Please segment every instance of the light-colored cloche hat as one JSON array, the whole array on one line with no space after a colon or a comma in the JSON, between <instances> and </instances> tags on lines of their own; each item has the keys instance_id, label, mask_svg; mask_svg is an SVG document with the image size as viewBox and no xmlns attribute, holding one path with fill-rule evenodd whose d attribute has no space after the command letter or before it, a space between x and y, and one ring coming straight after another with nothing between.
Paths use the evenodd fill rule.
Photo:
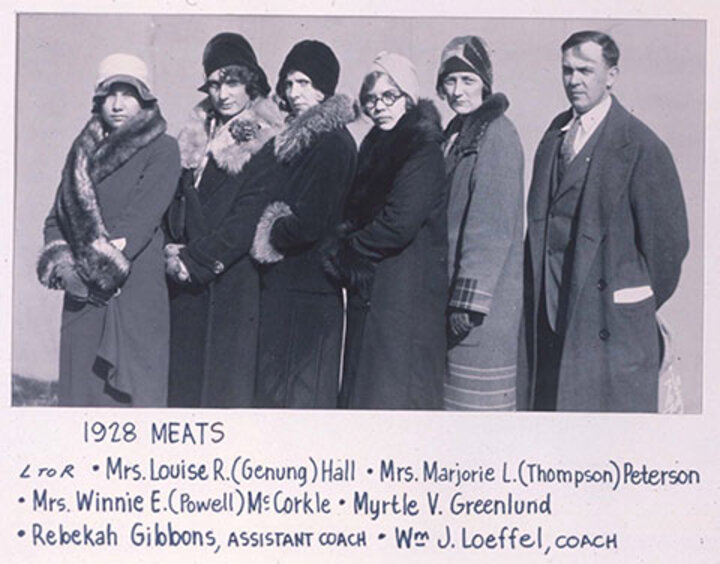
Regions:
<instances>
[{"instance_id":1,"label":"light-colored cloche hat","mask_svg":"<svg viewBox=\"0 0 720 564\"><path fill-rule=\"evenodd\" d=\"M413 63L403 55L382 51L374 58L370 71L378 71L388 75L402 91L410 98L413 103L417 103L420 91L419 81L416 69Z\"/></svg>"},{"instance_id":2,"label":"light-colored cloche hat","mask_svg":"<svg viewBox=\"0 0 720 564\"><path fill-rule=\"evenodd\" d=\"M95 87L94 98L104 97L108 95L113 84L124 83L133 86L142 100L149 102L155 101L156 97L151 92L148 68L143 60L134 55L122 53L116 53L108 56L102 60L99 66Z\"/></svg>"}]
</instances>

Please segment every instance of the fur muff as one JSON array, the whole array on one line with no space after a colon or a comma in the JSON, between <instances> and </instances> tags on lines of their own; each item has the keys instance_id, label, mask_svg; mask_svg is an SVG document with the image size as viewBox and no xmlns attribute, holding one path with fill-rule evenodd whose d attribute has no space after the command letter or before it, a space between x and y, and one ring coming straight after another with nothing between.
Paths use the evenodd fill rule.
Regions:
<instances>
[{"instance_id":1,"label":"fur muff","mask_svg":"<svg viewBox=\"0 0 720 564\"><path fill-rule=\"evenodd\" d=\"M251 256L258 262L262 264L269 264L278 262L284 258L284 255L274 248L271 242L271 232L275 222L281 218L292 215L292 209L284 202L276 201L268 205L261 216L257 226L251 250Z\"/></svg>"},{"instance_id":2,"label":"fur muff","mask_svg":"<svg viewBox=\"0 0 720 564\"><path fill-rule=\"evenodd\" d=\"M325 241L320 250L321 262L323 269L331 279L346 287L352 288L362 296L369 297L374 278L375 266L373 262L356 251L347 235L350 229L349 224L342 224L338 228L336 236Z\"/></svg>"},{"instance_id":3,"label":"fur muff","mask_svg":"<svg viewBox=\"0 0 720 564\"><path fill-rule=\"evenodd\" d=\"M94 114L73 143L66 160L55 206L59 224L65 240L51 243L43 250L38 262L38 275L41 283L56 288L57 281L53 275L56 266L71 259L76 271L91 289L95 288L104 292L113 292L123 284L130 272L130 260L111 243L96 197L95 186L125 163L139 151L165 132L167 124L156 106L146 109L142 109L119 128L107 134L101 118ZM67 244L71 254L70 258L63 248L63 243Z\"/></svg>"},{"instance_id":4,"label":"fur muff","mask_svg":"<svg viewBox=\"0 0 720 564\"><path fill-rule=\"evenodd\" d=\"M206 153L211 153L219 167L232 174L238 174L254 154L283 127L283 117L276 104L265 98L257 98L244 110L222 125L218 125L209 98L205 98L192 110L189 120L178 136L182 167L188 169L197 169L202 166L202 162Z\"/></svg>"},{"instance_id":5,"label":"fur muff","mask_svg":"<svg viewBox=\"0 0 720 564\"><path fill-rule=\"evenodd\" d=\"M276 136L274 150L276 158L280 161L287 164L300 155L310 146L320 134L338 129L353 121L359 117L359 110L347 95L338 94L313 107L291 120L284 129Z\"/></svg>"}]
</instances>

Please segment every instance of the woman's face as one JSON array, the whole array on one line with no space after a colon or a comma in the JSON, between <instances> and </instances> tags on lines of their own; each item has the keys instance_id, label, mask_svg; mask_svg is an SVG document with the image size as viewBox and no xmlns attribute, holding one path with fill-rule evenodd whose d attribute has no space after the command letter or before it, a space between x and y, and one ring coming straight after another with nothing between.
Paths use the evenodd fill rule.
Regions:
<instances>
[{"instance_id":1,"label":"woman's face","mask_svg":"<svg viewBox=\"0 0 720 564\"><path fill-rule=\"evenodd\" d=\"M372 89L368 91L365 97L364 106L365 110L375 125L382 130L388 131L393 129L398 122L407 111L407 99L387 75L382 75L377 78Z\"/></svg>"},{"instance_id":2,"label":"woman's face","mask_svg":"<svg viewBox=\"0 0 720 564\"><path fill-rule=\"evenodd\" d=\"M451 72L443 80L442 87L448 104L453 111L462 115L471 113L480 107L483 101L483 82L479 75L472 72Z\"/></svg>"},{"instance_id":3,"label":"woman's face","mask_svg":"<svg viewBox=\"0 0 720 564\"><path fill-rule=\"evenodd\" d=\"M314 87L310 78L305 74L299 71L291 71L287 76L285 80L284 91L287 102L293 115L299 115L322 102L325 98L324 93Z\"/></svg>"},{"instance_id":4,"label":"woman's face","mask_svg":"<svg viewBox=\"0 0 720 564\"><path fill-rule=\"evenodd\" d=\"M137 114L142 108L135 89L130 85L123 83L115 83L110 88L109 92L103 101L101 107L101 117L109 129L115 130Z\"/></svg>"},{"instance_id":5,"label":"woman's face","mask_svg":"<svg viewBox=\"0 0 720 564\"><path fill-rule=\"evenodd\" d=\"M235 77L223 74L223 69L216 69L208 78L206 82L206 86L210 101L213 108L222 121L226 121L244 110L250 102L250 98L247 93L245 84Z\"/></svg>"}]
</instances>

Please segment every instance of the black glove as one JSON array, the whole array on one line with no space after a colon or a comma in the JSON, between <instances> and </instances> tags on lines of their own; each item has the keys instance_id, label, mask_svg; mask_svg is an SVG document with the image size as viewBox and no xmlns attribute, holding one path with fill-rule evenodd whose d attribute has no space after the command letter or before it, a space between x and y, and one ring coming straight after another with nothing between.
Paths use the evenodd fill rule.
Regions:
<instances>
[{"instance_id":1,"label":"black glove","mask_svg":"<svg viewBox=\"0 0 720 564\"><path fill-rule=\"evenodd\" d=\"M457 343L466 338L473 328L483 323L485 314L479 312L457 309L452 308L449 312L448 317L448 334L450 342Z\"/></svg>"},{"instance_id":2,"label":"black glove","mask_svg":"<svg viewBox=\"0 0 720 564\"><path fill-rule=\"evenodd\" d=\"M71 297L77 301L83 302L87 300L89 293L89 289L74 267L70 265L61 264L56 267L53 272L50 284L53 288L65 290Z\"/></svg>"}]
</instances>

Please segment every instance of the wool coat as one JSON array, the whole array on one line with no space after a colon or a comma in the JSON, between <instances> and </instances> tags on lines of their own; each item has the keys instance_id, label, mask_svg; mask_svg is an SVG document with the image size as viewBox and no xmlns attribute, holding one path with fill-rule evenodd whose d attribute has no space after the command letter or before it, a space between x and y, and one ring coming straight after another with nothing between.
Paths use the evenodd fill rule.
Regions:
<instances>
[{"instance_id":1,"label":"wool coat","mask_svg":"<svg viewBox=\"0 0 720 564\"><path fill-rule=\"evenodd\" d=\"M356 145L345 125L357 117L350 98L337 94L289 121L287 127L274 139L275 176L270 203L258 225L252 254L261 265L261 298L256 405L263 407L336 408L342 344L343 312L341 288L324 274L320 259L320 244L339 222L356 167Z\"/></svg>"},{"instance_id":2,"label":"wool coat","mask_svg":"<svg viewBox=\"0 0 720 564\"><path fill-rule=\"evenodd\" d=\"M449 189L448 219L450 295L449 309L485 314L482 323L474 327L463 340L450 340L445 387L445 408L460 410L499 410L515 408L516 388L517 338L522 307L523 215L523 151L517 131L511 121L504 115L509 103L503 94L493 94L472 114L454 117L446 129L446 167Z\"/></svg>"},{"instance_id":3,"label":"wool coat","mask_svg":"<svg viewBox=\"0 0 720 564\"><path fill-rule=\"evenodd\" d=\"M65 406L126 406L161 407L166 405L169 334L169 309L163 262L162 218L173 196L180 171L177 142L165 134L165 122L156 107L149 110L142 110L120 128L106 135L99 117L95 116L79 136L69 154L55 204L45 222L45 248L38 264L38 273L42 282L53 287L53 273L60 263L72 265L92 290L101 290L111 297L106 303L91 303L76 299L66 292L63 306L60 348L59 404Z\"/></svg>"},{"instance_id":4,"label":"wool coat","mask_svg":"<svg viewBox=\"0 0 720 564\"><path fill-rule=\"evenodd\" d=\"M441 409L446 348L445 313L447 298L447 206L443 157L441 149L442 133L439 114L431 101L420 100L417 106L408 110L390 132L373 128L364 139L360 149L358 172L346 213L345 237L330 260L336 273L349 287L346 348L341 399L341 407L364 409Z\"/></svg>"},{"instance_id":5,"label":"wool coat","mask_svg":"<svg viewBox=\"0 0 720 564\"><path fill-rule=\"evenodd\" d=\"M272 172L272 146L267 142L281 129L281 115L275 104L259 97L251 105L222 126L215 125L209 100L205 99L192 112L191 117L179 136L183 173L176 197L168 212L167 228L170 241L186 245L179 254L190 275L190 283L170 282L171 308L170 405L176 407L249 407L253 403L259 307L259 282L257 268L250 258L249 252L258 218L267 203L266 192Z\"/></svg>"},{"instance_id":6,"label":"wool coat","mask_svg":"<svg viewBox=\"0 0 720 564\"><path fill-rule=\"evenodd\" d=\"M682 262L689 247L685 204L678 175L670 151L654 132L627 111L614 97L611 107L603 123L587 169L582 196L574 222L569 269L570 281L566 288L567 309L558 385L557 409L567 411L653 412L657 410L660 357L656 310L671 297L678 283ZM519 364L518 403L524 409L534 404L538 348L543 346L536 337L549 209L552 165L561 142L561 129L571 118L572 112L566 111L555 118L540 143L535 157L533 177L528 200L528 226L525 249L525 293Z\"/></svg>"}]
</instances>

